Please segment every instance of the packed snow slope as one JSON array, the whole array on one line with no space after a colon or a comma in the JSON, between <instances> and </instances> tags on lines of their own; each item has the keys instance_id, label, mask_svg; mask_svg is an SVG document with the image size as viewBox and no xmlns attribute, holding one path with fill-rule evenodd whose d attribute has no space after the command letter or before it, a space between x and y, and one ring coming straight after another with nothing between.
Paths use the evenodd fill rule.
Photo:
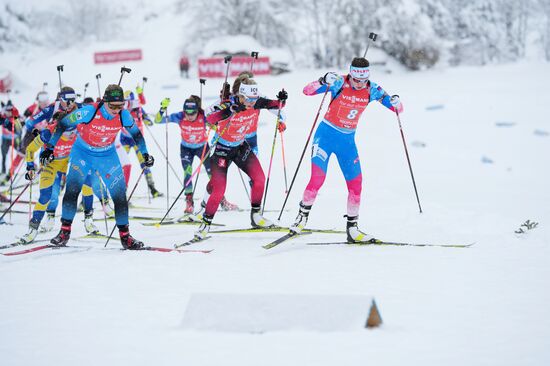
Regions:
<instances>
[{"instance_id":1,"label":"packed snow slope","mask_svg":"<svg viewBox=\"0 0 550 366\"><path fill-rule=\"evenodd\" d=\"M360 226L382 240L450 244L476 242L471 248L311 246L305 243L346 240L344 234L314 234L293 240L268 251L260 247L282 234L220 234L188 249L214 249L210 254L102 251L103 241L71 241L75 245L93 247L86 251L44 251L16 257L0 256L0 350L3 365L177 365L371 365L547 365L550 360L549 280L550 276L549 182L550 128L547 111L549 65L533 63L473 68L441 69L412 73L395 68L391 75L372 68L371 78L392 94L399 94L406 108L401 117L423 211L419 213L395 114L374 102L363 115L356 137L364 173ZM305 294L374 295L384 322L380 328L360 331L323 333L296 331L257 334L190 331L180 327L191 294L206 292L233 294ZM102 86L118 80L119 65L95 67L91 62L92 47L43 56L38 63L5 56L3 64L11 68L21 88L13 101L20 107L30 104L37 89L47 80L53 95L57 79L55 65L65 64L64 82L81 90L85 82L90 82L89 94L96 95L94 75L102 72ZM329 70L299 70L282 76L257 78L262 93L273 98L280 87L288 90L288 128L284 135L289 185L323 96L307 97L302 94L303 86ZM176 63L147 53L144 62L127 64L134 71L123 80L124 88L132 88L146 75L149 79L145 89L150 114L156 112L162 97L172 97L171 112L179 109L187 95L198 93L198 79L180 80ZM328 176L310 216L309 227L345 229L346 187L335 158L331 160ZM164 150L167 134L169 162L181 173L178 126L153 126L145 135L151 153L158 159L153 170L158 189L166 193L166 170L162 155L152 140L153 135ZM149 245L168 247L192 237L195 226L144 227L141 220L131 220L132 234ZM276 219L284 198L285 187L280 142L278 138L266 207L268 218ZM288 225L293 220L310 171L309 149L295 181L281 224ZM167 200L160 197L148 203L144 181L140 182L131 215L161 217L166 210ZM275 119L270 113L262 113L259 135L260 156L265 172L268 168ZM0 226L2 245L27 232L27 214L12 214L9 225ZM249 205L235 167L230 170L227 198L245 209ZM249 227L248 211L235 213L219 212L214 221L230 228ZM217 96L222 80L208 80L203 92L207 101ZM170 203L181 188L175 176L169 173ZM540 224L525 234L514 233L527 218ZM73 237L84 234L79 213L73 226ZM201 173L196 198L202 195L207 178ZM184 205L180 200L170 216L181 216ZM134 185L139 173L135 166L130 186ZM40 234L39 239L51 238L55 233ZM27 205L15 205L21 211L27 210ZM116 239L108 247L120 246ZM102 218L98 208L94 217ZM96 224L104 231L102 220Z\"/></svg>"}]
</instances>

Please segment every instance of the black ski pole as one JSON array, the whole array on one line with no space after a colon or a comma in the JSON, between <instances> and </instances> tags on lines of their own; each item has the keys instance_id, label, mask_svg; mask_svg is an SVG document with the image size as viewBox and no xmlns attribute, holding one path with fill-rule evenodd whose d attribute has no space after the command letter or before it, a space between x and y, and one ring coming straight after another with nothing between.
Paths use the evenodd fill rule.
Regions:
<instances>
[{"instance_id":1,"label":"black ski pole","mask_svg":"<svg viewBox=\"0 0 550 366\"><path fill-rule=\"evenodd\" d=\"M421 214L423 212L421 206L418 193L412 168L406 142L405 139L399 114L399 113L396 108L395 111L400 131L404 148L407 160L410 173L415 193L417 202L418 203L419 211Z\"/></svg>"},{"instance_id":2,"label":"black ski pole","mask_svg":"<svg viewBox=\"0 0 550 366\"><path fill-rule=\"evenodd\" d=\"M168 133L169 115L167 107L165 110L166 119L165 128L165 146L166 154L165 152L166 164L166 189L167 205L167 209L168 209L170 205L169 198L170 194L169 187L169 146Z\"/></svg>"},{"instance_id":3,"label":"black ski pole","mask_svg":"<svg viewBox=\"0 0 550 366\"><path fill-rule=\"evenodd\" d=\"M205 85L206 79L201 79L203 78L199 79L200 85L200 103L199 108L203 109L202 108L202 95L203 85ZM196 177L194 185L193 186L192 195L193 197L198 183L198 181L200 174L200 169L199 172ZM206 150L207 143L205 143L201 156L201 160L205 153L205 148ZM210 130L211 129L207 130L210 131Z\"/></svg>"},{"instance_id":4,"label":"black ski pole","mask_svg":"<svg viewBox=\"0 0 550 366\"><path fill-rule=\"evenodd\" d=\"M101 98L102 96L101 92L100 83L99 79L101 78L101 73L97 74L96 73L95 79L96 77L98 92L98 98Z\"/></svg>"},{"instance_id":5,"label":"black ski pole","mask_svg":"<svg viewBox=\"0 0 550 366\"><path fill-rule=\"evenodd\" d=\"M253 73L253 68L254 64L258 57L258 54L260 54L256 51L252 51L251 54L252 60L251 62L250 73Z\"/></svg>"},{"instance_id":6,"label":"black ski pole","mask_svg":"<svg viewBox=\"0 0 550 366\"><path fill-rule=\"evenodd\" d=\"M87 98L86 97L86 95L87 89L89 85L88 81L86 84L85 82L84 90L83 99Z\"/></svg>"},{"instance_id":7,"label":"black ski pole","mask_svg":"<svg viewBox=\"0 0 550 366\"><path fill-rule=\"evenodd\" d=\"M5 216L12 208L18 201L25 192L33 182L34 181L31 181L25 185L23 189L19 194L11 203L9 207L4 211L0 217L0 223L2 220ZM42 169L41 167L37 172L36 174L37 176L41 173Z\"/></svg>"},{"instance_id":8,"label":"black ski pole","mask_svg":"<svg viewBox=\"0 0 550 366\"><path fill-rule=\"evenodd\" d=\"M121 71L120 71L121 73L120 78L118 84L120 87L121 82L125 72L128 73L132 72L131 71L131 69L124 66L122 68L121 66Z\"/></svg>"},{"instance_id":9,"label":"black ski pole","mask_svg":"<svg viewBox=\"0 0 550 366\"><path fill-rule=\"evenodd\" d=\"M316 116L305 145L300 158L292 180L279 215L277 220L280 220L288 199L299 170L301 164L308 146L311 138L319 117L325 98L329 90L328 86L324 94Z\"/></svg>"},{"instance_id":10,"label":"black ski pole","mask_svg":"<svg viewBox=\"0 0 550 366\"><path fill-rule=\"evenodd\" d=\"M104 220L106 232L105 232L107 236L108 232L107 213L105 204L106 200L106 195L104 194L103 185L99 172L96 169L96 174L98 178L98 183L100 187L101 200L101 204L104 215ZM107 188L106 186L105 189Z\"/></svg>"},{"instance_id":11,"label":"black ski pole","mask_svg":"<svg viewBox=\"0 0 550 366\"><path fill-rule=\"evenodd\" d=\"M142 89L146 88L145 87L146 82L147 84L148 79L147 77L143 77L142 80L143 81L142 85Z\"/></svg>"},{"instance_id":12,"label":"black ski pole","mask_svg":"<svg viewBox=\"0 0 550 366\"><path fill-rule=\"evenodd\" d=\"M64 71L64 65L58 65L57 67L59 82L59 87L61 91L62 88L62 83L61 76L61 72Z\"/></svg>"},{"instance_id":13,"label":"black ski pole","mask_svg":"<svg viewBox=\"0 0 550 366\"><path fill-rule=\"evenodd\" d=\"M139 182L144 174L144 172L146 168L143 168L130 194L127 199L127 201L128 203L131 199L139 183ZM104 246L105 247L106 247L112 236L117 225L115 224ZM116 207L115 209L115 216L116 214Z\"/></svg>"},{"instance_id":14,"label":"black ski pole","mask_svg":"<svg viewBox=\"0 0 550 366\"><path fill-rule=\"evenodd\" d=\"M152 133L149 126L145 123L144 124L144 125L149 132L153 140L159 151L166 160L166 156L165 153L159 143L156 139ZM183 182L174 168L170 163L168 163L171 170L176 177L180 184L183 184Z\"/></svg>"},{"instance_id":15,"label":"black ski pole","mask_svg":"<svg viewBox=\"0 0 550 366\"><path fill-rule=\"evenodd\" d=\"M200 101L201 102L199 106L199 108L202 108L202 97L203 85L205 85L206 79L199 78L201 79L199 79L200 87L200 91L199 95Z\"/></svg>"},{"instance_id":16,"label":"black ski pole","mask_svg":"<svg viewBox=\"0 0 550 366\"><path fill-rule=\"evenodd\" d=\"M367 53L369 49L370 44L376 41L377 37L377 34L372 32L369 35L369 41L367 42L367 46L363 56L363 58L365 58Z\"/></svg>"},{"instance_id":17,"label":"black ski pole","mask_svg":"<svg viewBox=\"0 0 550 366\"><path fill-rule=\"evenodd\" d=\"M225 77L224 86L222 90L223 91L227 90L226 89L226 85L227 85L227 89L229 89L228 86L227 79L228 81L230 62L231 64L232 56L229 56L229 55L224 57L224 62L227 63L226 73ZM243 176L241 170L237 167L242 183L246 193L247 197L251 202L251 197L248 191L248 189ZM229 97L227 96L222 96L222 101L225 97Z\"/></svg>"},{"instance_id":18,"label":"black ski pole","mask_svg":"<svg viewBox=\"0 0 550 366\"><path fill-rule=\"evenodd\" d=\"M265 190L263 199L262 210L261 212L263 216L267 195L269 184L273 158L275 149L276 142L276 138L280 122L281 106L281 101L279 101L279 105L276 123L275 129L272 146L270 160L267 177L266 182Z\"/></svg>"}]
</instances>

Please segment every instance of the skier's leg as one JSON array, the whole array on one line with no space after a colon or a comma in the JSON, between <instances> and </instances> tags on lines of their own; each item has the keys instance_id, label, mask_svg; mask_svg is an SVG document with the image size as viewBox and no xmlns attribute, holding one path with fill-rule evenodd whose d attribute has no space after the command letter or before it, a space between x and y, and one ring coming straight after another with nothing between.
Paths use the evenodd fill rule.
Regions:
<instances>
[{"instance_id":1,"label":"skier's leg","mask_svg":"<svg viewBox=\"0 0 550 366\"><path fill-rule=\"evenodd\" d=\"M96 162L95 166L101 178L104 182L109 192L115 208L115 219L118 227L126 226L129 224L128 213L128 204L126 194L126 187L123 170L117 155L116 149L109 149L103 153L105 154Z\"/></svg>"},{"instance_id":2,"label":"skier's leg","mask_svg":"<svg viewBox=\"0 0 550 366\"><path fill-rule=\"evenodd\" d=\"M66 225L71 225L77 210L78 200L84 182L87 176L92 173L91 166L92 157L91 157L75 145L72 149L70 157L70 162L66 180L65 192L62 205L62 223Z\"/></svg>"},{"instance_id":3,"label":"skier's leg","mask_svg":"<svg viewBox=\"0 0 550 366\"><path fill-rule=\"evenodd\" d=\"M72 223L77 210L78 198L80 194L84 180L88 174L90 174L93 167L92 158L83 150L74 144L69 157L69 165L65 187L65 192L62 205L61 228L58 234L50 242L55 245L63 246L66 245L70 237Z\"/></svg>"},{"instance_id":4,"label":"skier's leg","mask_svg":"<svg viewBox=\"0 0 550 366\"><path fill-rule=\"evenodd\" d=\"M127 186L131 175L131 169L132 167L129 160L127 151L125 149L124 141L126 141L121 133L119 133L116 138L115 143L116 152L118 156L119 162L122 167L125 183Z\"/></svg>"},{"instance_id":5,"label":"skier's leg","mask_svg":"<svg viewBox=\"0 0 550 366\"><path fill-rule=\"evenodd\" d=\"M302 202L305 206L312 206L320 189L324 183L331 154L333 153L333 145L338 143L338 137L331 127L327 126L323 122L316 131L312 147L311 166L311 176L303 195Z\"/></svg>"},{"instance_id":6,"label":"skier's leg","mask_svg":"<svg viewBox=\"0 0 550 366\"><path fill-rule=\"evenodd\" d=\"M193 169L192 165L194 154L194 149L188 148L180 144L180 159L184 173L185 195L193 193L193 184L191 178Z\"/></svg>"},{"instance_id":7,"label":"skier's leg","mask_svg":"<svg viewBox=\"0 0 550 366\"><path fill-rule=\"evenodd\" d=\"M346 136L349 138L338 145L338 149L335 153L341 170L345 178L348 190L347 211L347 215L352 217L358 215L360 206L362 186L362 177L361 166L356 144L355 143L353 133L352 136Z\"/></svg>"},{"instance_id":8,"label":"skier's leg","mask_svg":"<svg viewBox=\"0 0 550 366\"><path fill-rule=\"evenodd\" d=\"M2 158L2 174L6 174L6 168L7 154L9 150L11 144L10 140L4 139L2 138L1 150Z\"/></svg>"},{"instance_id":9,"label":"skier's leg","mask_svg":"<svg viewBox=\"0 0 550 366\"><path fill-rule=\"evenodd\" d=\"M56 196L54 201L54 194L59 195L59 190L61 178L61 175L66 171L68 159L63 159L59 160L54 160L44 168L42 170L39 181L40 193L39 197L34 209L31 221L39 225L44 216L46 210L49 212L55 212L57 205L58 197Z\"/></svg>"},{"instance_id":10,"label":"skier's leg","mask_svg":"<svg viewBox=\"0 0 550 366\"><path fill-rule=\"evenodd\" d=\"M236 165L244 172L248 175L251 181L251 207L260 207L263 196L265 185L265 175L257 157L252 150L248 143L244 142L239 148L237 156L234 159Z\"/></svg>"},{"instance_id":11,"label":"skier's leg","mask_svg":"<svg viewBox=\"0 0 550 366\"><path fill-rule=\"evenodd\" d=\"M218 144L214 154L212 157L212 164L211 168L212 176L207 186L207 190L210 194L206 206L205 212L203 218L212 220L219 206L221 200L225 192L227 181L227 172L232 160L231 160L235 154L235 148L228 147L224 145Z\"/></svg>"}]
</instances>

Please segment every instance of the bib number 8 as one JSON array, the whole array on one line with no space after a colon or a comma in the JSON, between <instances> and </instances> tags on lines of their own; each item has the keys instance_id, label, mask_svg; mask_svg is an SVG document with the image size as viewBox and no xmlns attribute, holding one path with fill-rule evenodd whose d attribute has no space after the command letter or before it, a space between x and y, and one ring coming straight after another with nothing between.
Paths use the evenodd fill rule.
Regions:
<instances>
[{"instance_id":1,"label":"bib number 8","mask_svg":"<svg viewBox=\"0 0 550 366\"><path fill-rule=\"evenodd\" d=\"M358 110L354 109L352 110L350 110L349 113L346 118L350 120L356 119L355 118L357 115L358 114Z\"/></svg>"}]
</instances>

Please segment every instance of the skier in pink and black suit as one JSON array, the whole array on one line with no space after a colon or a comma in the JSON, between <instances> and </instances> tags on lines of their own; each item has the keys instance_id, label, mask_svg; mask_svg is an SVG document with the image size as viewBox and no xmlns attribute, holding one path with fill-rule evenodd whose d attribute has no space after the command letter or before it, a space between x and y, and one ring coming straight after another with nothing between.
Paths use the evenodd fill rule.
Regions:
<instances>
[{"instance_id":1,"label":"skier in pink and black suit","mask_svg":"<svg viewBox=\"0 0 550 366\"><path fill-rule=\"evenodd\" d=\"M214 138L217 142L212 158L212 176L207 186L207 192L211 194L206 200L206 206L203 216L201 225L195 234L196 238L204 238L208 233L210 225L225 192L227 181L227 172L232 161L244 172L248 175L252 182L251 195L251 223L253 227L267 227L273 225L271 221L264 218L260 213L261 204L265 183L265 176L259 161L245 140L245 136L251 123L258 115L260 109L277 109L285 104L287 93L283 90L279 92L277 96L278 100L271 100L259 96L257 84L253 79L246 78L241 81L239 94L230 96L228 100L222 102L212 108L213 112L207 115L207 123L217 124L217 132Z\"/></svg>"},{"instance_id":2,"label":"skier in pink and black suit","mask_svg":"<svg viewBox=\"0 0 550 366\"><path fill-rule=\"evenodd\" d=\"M298 216L289 230L298 234L305 227L310 210L325 179L330 157L335 154L346 181L348 191L347 214L347 238L348 242L376 240L371 236L360 231L357 226L362 186L362 176L360 162L355 139L355 133L360 117L370 102L377 101L392 111L403 112L403 107L397 95L391 97L377 84L369 80L370 73L368 60L360 57L353 59L348 75L340 75L333 73L327 73L317 81L308 84L304 89L304 94L311 96L329 91L332 98L328 109L314 136L312 155L312 168L311 177L303 195Z\"/></svg>"}]
</instances>

